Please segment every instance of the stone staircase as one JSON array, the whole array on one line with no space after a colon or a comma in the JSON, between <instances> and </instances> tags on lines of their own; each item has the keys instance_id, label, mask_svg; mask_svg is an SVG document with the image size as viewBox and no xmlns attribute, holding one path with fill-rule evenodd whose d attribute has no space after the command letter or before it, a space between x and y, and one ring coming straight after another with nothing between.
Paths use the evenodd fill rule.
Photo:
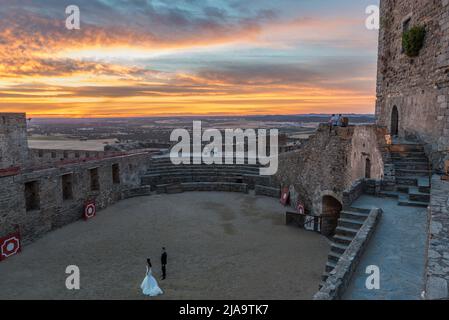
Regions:
<instances>
[{"instance_id":1,"label":"stone staircase","mask_svg":"<svg viewBox=\"0 0 449 320\"><path fill-rule=\"evenodd\" d=\"M338 261L350 244L355 236L362 226L367 218L370 212L368 209L350 208L346 208L345 210L341 211L336 230L332 240L331 248L328 256L328 260L325 267L325 271L322 277L322 282L325 282L329 276L330 272L334 269ZM322 284L320 284L321 289Z\"/></svg>"},{"instance_id":2,"label":"stone staircase","mask_svg":"<svg viewBox=\"0 0 449 320\"><path fill-rule=\"evenodd\" d=\"M395 169L396 183L395 187L389 187L383 188L380 195L386 197L398 198L398 204L402 206L427 207L430 201L430 175L429 162L424 150L424 145L417 143L397 143L390 146L390 156Z\"/></svg>"}]
</instances>

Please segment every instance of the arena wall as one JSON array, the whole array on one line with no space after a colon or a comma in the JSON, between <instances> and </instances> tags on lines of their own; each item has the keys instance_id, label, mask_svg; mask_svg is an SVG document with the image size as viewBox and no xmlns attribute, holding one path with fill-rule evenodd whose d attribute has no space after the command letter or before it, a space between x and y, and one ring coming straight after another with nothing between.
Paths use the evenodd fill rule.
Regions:
<instances>
[{"instance_id":1,"label":"arena wall","mask_svg":"<svg viewBox=\"0 0 449 320\"><path fill-rule=\"evenodd\" d=\"M85 160L87 162L61 165L45 169L34 170L30 168L22 171L15 175L0 178L0 207L2 208L0 216L0 237L19 229L25 243L35 240L47 232L82 218L84 202L88 200L96 200L97 209L102 209L122 199L125 192L140 185L140 175L147 170L149 159L149 153L136 154L120 156L97 160ZM27 208L27 194L26 185L36 185L37 207ZM72 188L72 196L68 199L63 199L63 175L71 175ZM95 185L97 190L92 190L92 180L91 169L96 172L98 179ZM113 165L116 171L114 178ZM117 169L119 179L117 181Z\"/></svg>"}]
</instances>

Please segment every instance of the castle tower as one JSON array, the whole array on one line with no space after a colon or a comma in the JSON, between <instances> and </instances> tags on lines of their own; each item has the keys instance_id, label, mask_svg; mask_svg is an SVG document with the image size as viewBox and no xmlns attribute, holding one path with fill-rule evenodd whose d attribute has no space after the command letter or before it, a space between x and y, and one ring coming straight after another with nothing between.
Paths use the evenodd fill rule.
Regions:
<instances>
[{"instance_id":1,"label":"castle tower","mask_svg":"<svg viewBox=\"0 0 449 320\"><path fill-rule=\"evenodd\" d=\"M26 126L27 128L25 113L0 113L0 169L3 169L11 167L17 167L24 164L28 157L28 146Z\"/></svg>"},{"instance_id":2,"label":"castle tower","mask_svg":"<svg viewBox=\"0 0 449 320\"><path fill-rule=\"evenodd\" d=\"M404 138L416 138L427 144L428 153L449 149L449 19L447 15L449 11L449 0L424 0L420 1L400 0L381 0L381 28L379 36L379 47L376 116L379 125L386 126L392 135ZM403 43L403 35L408 33L411 29L418 30L426 30L423 44L417 55L411 54L406 46L412 42Z\"/></svg>"}]
</instances>

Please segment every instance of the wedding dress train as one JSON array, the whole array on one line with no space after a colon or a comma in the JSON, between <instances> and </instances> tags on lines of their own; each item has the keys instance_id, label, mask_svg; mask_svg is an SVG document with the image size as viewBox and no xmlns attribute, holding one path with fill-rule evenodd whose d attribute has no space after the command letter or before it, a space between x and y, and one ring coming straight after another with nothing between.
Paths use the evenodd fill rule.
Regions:
<instances>
[{"instance_id":1,"label":"wedding dress train","mask_svg":"<svg viewBox=\"0 0 449 320\"><path fill-rule=\"evenodd\" d=\"M141 285L141 288L144 295L151 296L155 296L163 294L163 291L160 289L156 280L152 275L152 269L147 267L147 272L145 277Z\"/></svg>"}]
</instances>

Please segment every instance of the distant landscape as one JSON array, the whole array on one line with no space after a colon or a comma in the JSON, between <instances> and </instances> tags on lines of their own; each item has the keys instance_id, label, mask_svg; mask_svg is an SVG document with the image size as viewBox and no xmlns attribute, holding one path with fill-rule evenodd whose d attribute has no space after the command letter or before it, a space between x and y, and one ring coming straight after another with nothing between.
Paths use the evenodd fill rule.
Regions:
<instances>
[{"instance_id":1,"label":"distant landscape","mask_svg":"<svg viewBox=\"0 0 449 320\"><path fill-rule=\"evenodd\" d=\"M30 147L38 149L64 149L101 151L105 146L123 143L152 143L157 146L170 143L170 134L174 129L181 128L191 129L193 120L201 120L204 128L211 128L224 129L231 128L278 129L280 133L292 138L303 139L312 134L320 123L327 123L331 115L319 114L307 114L305 115L276 115L254 116L210 117L153 117L131 118L39 118L29 119L28 131ZM347 116L351 124L360 124L375 123L374 115L352 114Z\"/></svg>"}]
</instances>

